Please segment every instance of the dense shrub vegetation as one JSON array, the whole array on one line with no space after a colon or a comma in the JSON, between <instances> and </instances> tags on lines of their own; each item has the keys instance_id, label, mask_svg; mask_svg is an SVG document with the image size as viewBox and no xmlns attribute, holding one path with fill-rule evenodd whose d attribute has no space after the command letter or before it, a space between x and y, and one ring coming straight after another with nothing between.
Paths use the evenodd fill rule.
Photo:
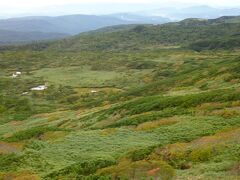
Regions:
<instances>
[{"instance_id":1,"label":"dense shrub vegetation","mask_svg":"<svg viewBox=\"0 0 240 180\"><path fill-rule=\"evenodd\" d=\"M238 17L224 17L213 20L188 19L177 23L171 23L159 26L153 25L135 25L109 28L84 34L60 41L37 43L21 46L0 47L0 179L57 179L101 180L120 179L211 179L239 179L240 93L240 69L239 32L240 26ZM31 88L45 85L47 89L40 91L36 91ZM11 75L17 72L22 72L16 78Z\"/></svg>"}]
</instances>

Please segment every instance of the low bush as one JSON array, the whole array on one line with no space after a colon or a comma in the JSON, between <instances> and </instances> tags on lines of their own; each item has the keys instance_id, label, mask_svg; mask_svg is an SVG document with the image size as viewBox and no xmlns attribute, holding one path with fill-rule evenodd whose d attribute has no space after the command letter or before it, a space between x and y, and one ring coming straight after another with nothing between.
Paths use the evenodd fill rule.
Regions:
<instances>
[{"instance_id":1,"label":"low bush","mask_svg":"<svg viewBox=\"0 0 240 180\"><path fill-rule=\"evenodd\" d=\"M134 150L129 152L127 155L127 157L133 161L137 161L142 160L145 158L152 152L153 148L154 147L148 147L150 148L138 149Z\"/></svg>"},{"instance_id":2,"label":"low bush","mask_svg":"<svg viewBox=\"0 0 240 180\"><path fill-rule=\"evenodd\" d=\"M15 171L17 168L21 163L21 157L19 155L15 154L0 154L0 171Z\"/></svg>"},{"instance_id":3,"label":"low bush","mask_svg":"<svg viewBox=\"0 0 240 180\"><path fill-rule=\"evenodd\" d=\"M29 129L21 131L15 133L10 137L5 139L6 141L11 142L16 142L24 140L27 140L33 138L38 138L46 132L53 131L57 131L61 130L61 129L54 127L49 127L39 126L37 127L29 128Z\"/></svg>"},{"instance_id":4,"label":"low bush","mask_svg":"<svg viewBox=\"0 0 240 180\"><path fill-rule=\"evenodd\" d=\"M96 173L99 175L110 175L112 179L159 179L170 180L174 178L175 174L175 172L173 168L165 162L163 161L147 161L143 160L141 161L137 161L133 162L125 161L120 162L118 165L105 168L101 169Z\"/></svg>"},{"instance_id":5,"label":"low bush","mask_svg":"<svg viewBox=\"0 0 240 180\"><path fill-rule=\"evenodd\" d=\"M209 147L210 148L205 148L193 150L189 155L189 159L193 162L203 162L207 161L212 157L214 153L213 148Z\"/></svg>"},{"instance_id":6,"label":"low bush","mask_svg":"<svg viewBox=\"0 0 240 180\"><path fill-rule=\"evenodd\" d=\"M74 164L65 168L60 171L53 172L49 174L44 178L49 179L58 179L58 177L65 177L71 176L77 179L84 179L88 180L90 178L97 178L100 176L95 176L94 173L99 169L114 165L116 162L115 160L110 158L111 159L99 159L88 161L82 161ZM104 176L100 178L108 178L107 176L105 177ZM104 180L106 179L102 179Z\"/></svg>"}]
</instances>

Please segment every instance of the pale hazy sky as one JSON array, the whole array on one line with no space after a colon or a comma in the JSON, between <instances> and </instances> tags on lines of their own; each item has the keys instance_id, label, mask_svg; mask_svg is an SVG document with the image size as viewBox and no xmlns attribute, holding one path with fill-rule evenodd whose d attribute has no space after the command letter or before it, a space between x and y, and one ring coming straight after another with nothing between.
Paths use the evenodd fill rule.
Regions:
<instances>
[{"instance_id":1,"label":"pale hazy sky","mask_svg":"<svg viewBox=\"0 0 240 180\"><path fill-rule=\"evenodd\" d=\"M184 6L206 5L216 7L240 7L240 0L0 0L0 18L4 18L24 16L39 15L48 15L52 16L68 14L106 14L120 12L133 12L145 10L149 10L158 8L169 7L180 8Z\"/></svg>"},{"instance_id":2,"label":"pale hazy sky","mask_svg":"<svg viewBox=\"0 0 240 180\"><path fill-rule=\"evenodd\" d=\"M81 3L139 3L158 3L169 4L169 5L173 3L183 3L198 4L202 4L214 6L218 5L219 6L240 6L240 0L0 0L0 7L22 7L27 8L43 6L62 5L66 4Z\"/></svg>"}]
</instances>

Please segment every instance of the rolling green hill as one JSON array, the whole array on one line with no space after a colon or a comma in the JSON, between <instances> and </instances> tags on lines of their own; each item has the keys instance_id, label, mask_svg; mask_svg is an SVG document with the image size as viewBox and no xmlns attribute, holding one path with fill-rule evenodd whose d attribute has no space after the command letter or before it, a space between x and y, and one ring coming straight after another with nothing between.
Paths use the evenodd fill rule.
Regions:
<instances>
[{"instance_id":1,"label":"rolling green hill","mask_svg":"<svg viewBox=\"0 0 240 180\"><path fill-rule=\"evenodd\" d=\"M9 46L1 47L0 58L0 179L62 180L127 179L149 179L153 178L167 180L177 179L182 180L189 179L212 180L219 179L234 180L239 179L240 151L240 50L238 36L240 24L236 21L237 17L225 18L210 20L188 19L178 23L172 23L159 26L146 25L114 27L86 33L60 41L38 43L21 46ZM32 90L40 85L48 88L41 91ZM16 78L12 76L20 72Z\"/></svg>"},{"instance_id":2,"label":"rolling green hill","mask_svg":"<svg viewBox=\"0 0 240 180\"><path fill-rule=\"evenodd\" d=\"M182 46L180 47L188 46L195 50L201 50L205 48L201 45L204 41L207 45L208 49L228 48L232 48L233 45L239 47L239 35L240 23L235 20L239 17L223 17L218 19L213 20L191 19L187 19L177 23L170 23L162 25L139 25L131 28L131 29L125 28L120 31L98 31L94 33L88 34L84 34L71 38L56 42L55 46L51 47L60 50L67 50L72 51L85 50L104 51L117 51L126 50L130 49L135 50L147 48L150 46Z\"/></svg>"}]
</instances>

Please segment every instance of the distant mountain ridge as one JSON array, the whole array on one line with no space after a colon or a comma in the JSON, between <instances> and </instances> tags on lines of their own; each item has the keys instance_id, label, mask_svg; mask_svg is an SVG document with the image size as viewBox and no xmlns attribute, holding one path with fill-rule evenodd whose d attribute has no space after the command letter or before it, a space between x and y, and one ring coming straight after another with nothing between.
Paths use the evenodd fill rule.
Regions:
<instances>
[{"instance_id":1,"label":"distant mountain ridge","mask_svg":"<svg viewBox=\"0 0 240 180\"><path fill-rule=\"evenodd\" d=\"M6 19L0 20L0 30L4 31L4 35L0 36L0 44L6 44L9 42L14 43L18 43L23 41L28 42L40 40L44 40L51 39L60 38L77 34L110 26L120 25L135 24L160 24L165 23L171 21L167 18L155 17L146 17L135 15L125 14L124 19L119 16L121 15L106 15L102 16L90 15L72 15L52 17L44 16L33 16L18 18ZM30 33L28 38L27 33ZM131 18L134 16L134 19Z\"/></svg>"},{"instance_id":2,"label":"distant mountain ridge","mask_svg":"<svg viewBox=\"0 0 240 180\"><path fill-rule=\"evenodd\" d=\"M92 30L95 30L103 27L124 24L148 24L155 23L160 24L165 23L171 21L166 18L156 17L152 17L129 14L117 14L100 16L92 15L84 15L78 14L80 15L72 15L52 17L44 16L34 16L18 18L0 20L0 29L9 30L21 31L26 32L30 31L51 32L65 33L66 34L72 35Z\"/></svg>"},{"instance_id":3,"label":"distant mountain ridge","mask_svg":"<svg viewBox=\"0 0 240 180\"><path fill-rule=\"evenodd\" d=\"M36 41L53 40L60 39L68 36L67 34L57 33L47 33L34 31L32 32L21 32L17 31L1 30L0 28L0 43L1 45L16 44L27 43Z\"/></svg>"},{"instance_id":4,"label":"distant mountain ridge","mask_svg":"<svg viewBox=\"0 0 240 180\"><path fill-rule=\"evenodd\" d=\"M76 35L83 32L87 32L95 30L99 30L102 31L102 28L108 28L110 29L114 26L141 24L153 24L155 25L178 21L191 18L196 19L213 19L221 17L228 17L233 16L240 15L240 8L223 9L215 8L207 6L193 6L195 7L181 8L162 8L153 10L137 12L133 13L120 13L104 15L84 15L80 14L59 16L54 17L48 16L31 16L18 18L4 19L0 20L0 30L2 30L2 35L0 35L0 44L10 44L45 40L58 39L69 36ZM229 18L233 21L239 21L239 19ZM218 19L218 21L222 21L222 19ZM190 21L186 21L184 22L190 23Z\"/></svg>"}]
</instances>

